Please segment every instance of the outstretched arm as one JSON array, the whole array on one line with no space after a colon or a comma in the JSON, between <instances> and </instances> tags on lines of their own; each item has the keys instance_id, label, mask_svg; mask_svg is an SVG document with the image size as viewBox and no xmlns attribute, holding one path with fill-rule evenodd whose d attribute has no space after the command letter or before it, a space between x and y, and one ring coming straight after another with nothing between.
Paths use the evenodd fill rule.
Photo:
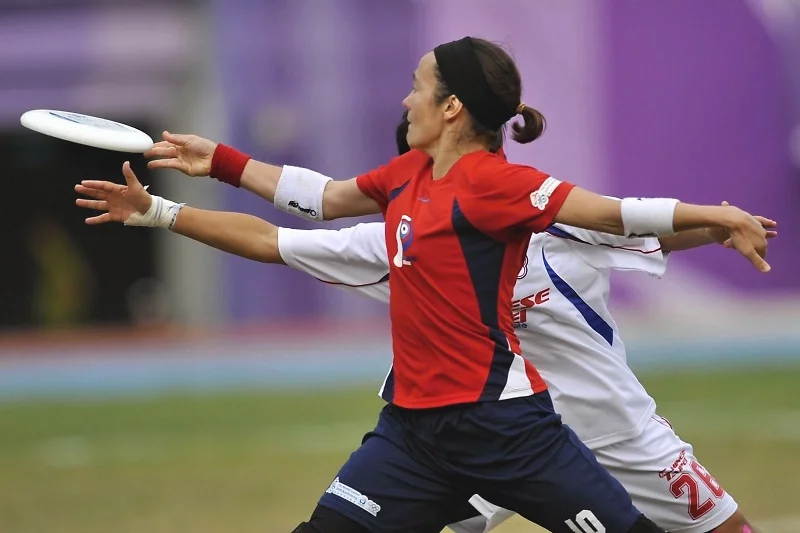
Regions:
<instances>
[{"instance_id":1,"label":"outstretched arm","mask_svg":"<svg viewBox=\"0 0 800 533\"><path fill-rule=\"evenodd\" d=\"M685 231L673 235L659 238L663 252L671 252L691 249L715 243L731 248L730 236L727 230L721 227L715 227ZM777 237L777 223L770 219L760 216L753 216L766 231L766 239ZM729 205L728 201L723 201L721 205L725 207Z\"/></svg>"},{"instance_id":2,"label":"outstretched arm","mask_svg":"<svg viewBox=\"0 0 800 533\"><path fill-rule=\"evenodd\" d=\"M275 204L279 208L315 220L327 220L381 213L378 204L359 189L355 179L336 181L317 173L294 167L273 165L255 160L229 147L195 135L173 134L165 131L161 142L157 143L144 155L149 158L155 158L148 163L148 168L154 169L165 168L176 169L190 176L211 176L220 180L245 189Z\"/></svg>"},{"instance_id":3,"label":"outstretched arm","mask_svg":"<svg viewBox=\"0 0 800 533\"><path fill-rule=\"evenodd\" d=\"M93 225L111 222L154 227L168 227L174 232L221 250L246 258L267 263L283 263L278 247L278 228L269 222L247 214L228 212L219 212L181 206L149 194L140 183L126 161L122 169L127 185L101 181L84 181L75 187L76 192L89 198L76 199L77 206L103 212L98 215L87 218L85 223Z\"/></svg>"},{"instance_id":4,"label":"outstretched arm","mask_svg":"<svg viewBox=\"0 0 800 533\"><path fill-rule=\"evenodd\" d=\"M679 202L673 206L654 206L649 213L639 208L633 198L621 201L601 196L576 187L569 194L555 217L555 221L583 228L619 235L631 234L631 227L653 228L661 226L669 226L667 233L678 233L707 228L718 228L728 235L729 246L736 249L763 273L771 269L765 259L767 247L767 231L755 217L733 206L702 206ZM703 236L698 230L666 243L673 250L700 244ZM628 211L627 220L623 202L634 209Z\"/></svg>"}]
</instances>

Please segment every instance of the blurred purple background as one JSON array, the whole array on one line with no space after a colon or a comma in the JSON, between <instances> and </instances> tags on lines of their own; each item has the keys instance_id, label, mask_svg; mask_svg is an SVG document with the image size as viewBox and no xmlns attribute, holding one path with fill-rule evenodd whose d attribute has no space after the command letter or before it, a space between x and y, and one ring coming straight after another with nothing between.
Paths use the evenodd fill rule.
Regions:
<instances>
[{"instance_id":1,"label":"blurred purple background","mask_svg":"<svg viewBox=\"0 0 800 533\"><path fill-rule=\"evenodd\" d=\"M800 9L793 0L725 0L644 2L635 0L400 0L379 3L366 0L223 0L160 2L0 1L0 129L8 135L23 135L17 117L30 108L62 108L140 124L155 138L162 129L191 132L229 142L263 160L311 167L344 179L381 164L394 154L393 131L418 58L438 43L471 34L502 42L512 50L524 77L524 100L549 118L546 136L532 145L509 147L510 157L602 193L623 196L675 196L689 202L717 203L723 200L779 220L782 236L770 247L771 274L760 275L735 253L714 247L673 256L667 277L659 282L637 275L616 276L615 300L625 332L646 352L659 343L709 334L737 343L740 336L795 339L793 326L800 317L800 285L794 269L800 253L795 233L800 186ZM205 328L243 324L302 327L327 322L340 329L386 320L386 306L331 289L286 268L260 265L212 251L169 234L157 234L152 251L152 285L143 297L140 283L131 299L158 313L153 322ZM286 226L311 227L238 190L211 181L147 173L136 159L144 179L168 196L200 206L249 212ZM72 235L87 262L103 253L101 244L87 245L82 232ZM108 243L124 247L127 228L110 230ZM126 322L148 322L129 309ZM661 324L655 334L645 321ZM89 155L75 165L88 165Z\"/></svg>"}]
</instances>

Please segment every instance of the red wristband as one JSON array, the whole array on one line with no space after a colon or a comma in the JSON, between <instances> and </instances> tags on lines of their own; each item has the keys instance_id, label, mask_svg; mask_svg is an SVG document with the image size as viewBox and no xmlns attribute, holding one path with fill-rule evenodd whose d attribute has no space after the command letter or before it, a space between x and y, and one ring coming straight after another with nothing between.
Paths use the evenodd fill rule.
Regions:
<instances>
[{"instance_id":1,"label":"red wristband","mask_svg":"<svg viewBox=\"0 0 800 533\"><path fill-rule=\"evenodd\" d=\"M218 143L212 158L209 176L222 182L227 183L235 187L240 187L241 176L247 163L252 157L222 143Z\"/></svg>"}]
</instances>

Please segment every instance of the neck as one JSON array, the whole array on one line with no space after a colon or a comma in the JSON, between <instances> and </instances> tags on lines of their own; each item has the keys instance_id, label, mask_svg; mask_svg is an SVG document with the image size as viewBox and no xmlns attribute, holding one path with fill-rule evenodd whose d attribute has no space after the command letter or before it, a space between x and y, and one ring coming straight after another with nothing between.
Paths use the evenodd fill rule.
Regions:
<instances>
[{"instance_id":1,"label":"neck","mask_svg":"<svg viewBox=\"0 0 800 533\"><path fill-rule=\"evenodd\" d=\"M487 149L482 143L475 141L464 141L456 143L442 143L425 151L433 160L432 176L434 180L442 179L450 170L460 158L468 154Z\"/></svg>"}]
</instances>

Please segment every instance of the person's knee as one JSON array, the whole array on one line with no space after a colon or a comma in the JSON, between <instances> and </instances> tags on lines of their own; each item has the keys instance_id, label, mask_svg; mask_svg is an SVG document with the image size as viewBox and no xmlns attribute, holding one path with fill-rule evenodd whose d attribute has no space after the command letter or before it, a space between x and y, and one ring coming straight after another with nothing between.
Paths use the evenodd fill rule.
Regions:
<instances>
[{"instance_id":1,"label":"person's knee","mask_svg":"<svg viewBox=\"0 0 800 533\"><path fill-rule=\"evenodd\" d=\"M644 515L641 515L634 524L628 533L666 533L664 529L658 526Z\"/></svg>"},{"instance_id":2,"label":"person's knee","mask_svg":"<svg viewBox=\"0 0 800 533\"><path fill-rule=\"evenodd\" d=\"M737 511L721 525L708 533L758 533L758 530L750 524L741 512Z\"/></svg>"},{"instance_id":3,"label":"person's knee","mask_svg":"<svg viewBox=\"0 0 800 533\"><path fill-rule=\"evenodd\" d=\"M309 521L302 523L293 530L292 533L369 533L369 530L342 514L332 509L318 505L315 509Z\"/></svg>"}]
</instances>

